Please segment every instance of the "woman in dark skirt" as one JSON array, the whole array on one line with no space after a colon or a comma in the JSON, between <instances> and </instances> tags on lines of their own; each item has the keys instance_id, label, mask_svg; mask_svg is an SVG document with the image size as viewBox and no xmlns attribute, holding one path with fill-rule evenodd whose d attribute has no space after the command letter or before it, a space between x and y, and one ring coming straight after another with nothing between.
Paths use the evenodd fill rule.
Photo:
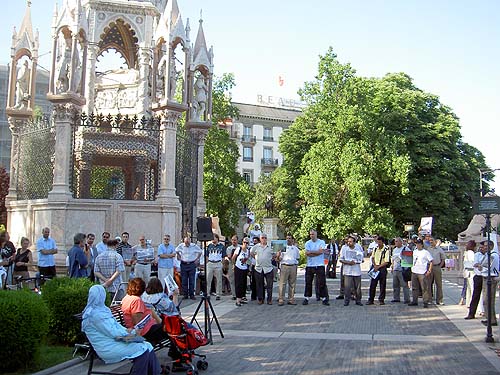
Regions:
<instances>
[{"instance_id":1,"label":"woman in dark skirt","mask_svg":"<svg viewBox=\"0 0 500 375\"><path fill-rule=\"evenodd\" d=\"M235 293L236 297L236 306L240 306L246 302L244 298L246 293L247 283L248 264L247 263L250 256L250 253L248 248L249 244L249 239L245 237L242 242L242 246L233 253L232 260L234 267Z\"/></svg>"}]
</instances>

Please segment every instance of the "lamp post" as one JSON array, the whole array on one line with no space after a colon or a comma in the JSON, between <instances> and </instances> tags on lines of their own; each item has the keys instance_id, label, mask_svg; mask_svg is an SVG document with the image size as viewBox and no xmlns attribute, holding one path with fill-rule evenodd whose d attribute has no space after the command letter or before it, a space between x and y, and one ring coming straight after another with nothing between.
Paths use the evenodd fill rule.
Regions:
<instances>
[{"instance_id":1,"label":"lamp post","mask_svg":"<svg viewBox=\"0 0 500 375\"><path fill-rule=\"evenodd\" d=\"M488 309L487 318L487 335L485 339L486 343L490 343L494 342L494 339L492 333L491 318L492 320L492 305L492 292L491 288L492 284L491 271L491 249L489 248L490 240L491 215L488 213L484 216L486 216L487 242L487 259L488 263L487 272L487 311ZM489 170L484 170L478 169L480 176L480 196L483 197L484 196L483 191L482 184L483 178L482 180L483 173L492 172L500 170L500 168L493 169Z\"/></svg>"}]
</instances>

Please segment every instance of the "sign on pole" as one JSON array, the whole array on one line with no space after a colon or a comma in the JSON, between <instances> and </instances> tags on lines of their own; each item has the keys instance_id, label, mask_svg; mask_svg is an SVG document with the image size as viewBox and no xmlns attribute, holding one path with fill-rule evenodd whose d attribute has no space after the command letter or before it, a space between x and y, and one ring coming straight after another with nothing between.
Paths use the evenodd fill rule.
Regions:
<instances>
[{"instance_id":1,"label":"sign on pole","mask_svg":"<svg viewBox=\"0 0 500 375\"><path fill-rule=\"evenodd\" d=\"M494 196L496 197L483 197L477 198L473 200L473 209L475 214L500 214L500 197Z\"/></svg>"}]
</instances>

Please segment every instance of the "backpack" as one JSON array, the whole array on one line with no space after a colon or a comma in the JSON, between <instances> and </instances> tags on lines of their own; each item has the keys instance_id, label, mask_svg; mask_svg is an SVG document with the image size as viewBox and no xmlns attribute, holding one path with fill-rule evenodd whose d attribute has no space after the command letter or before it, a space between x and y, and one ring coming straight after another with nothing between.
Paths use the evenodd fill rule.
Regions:
<instances>
[{"instance_id":1,"label":"backpack","mask_svg":"<svg viewBox=\"0 0 500 375\"><path fill-rule=\"evenodd\" d=\"M382 255L380 259L383 260L385 257L387 250L389 250L389 260L387 265L386 268L390 268L392 264L392 249L386 245L383 250L382 253Z\"/></svg>"}]
</instances>

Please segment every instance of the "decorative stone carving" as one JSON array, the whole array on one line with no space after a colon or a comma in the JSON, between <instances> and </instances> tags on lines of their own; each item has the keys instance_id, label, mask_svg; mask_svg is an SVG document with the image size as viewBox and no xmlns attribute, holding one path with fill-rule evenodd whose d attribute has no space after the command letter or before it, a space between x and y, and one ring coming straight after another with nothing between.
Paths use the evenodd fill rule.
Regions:
<instances>
[{"instance_id":1,"label":"decorative stone carving","mask_svg":"<svg viewBox=\"0 0 500 375\"><path fill-rule=\"evenodd\" d=\"M194 97L192 111L192 120L196 122L200 121L205 120L205 114L208 96L207 95L208 90L203 76L200 74L196 79L194 86Z\"/></svg>"},{"instance_id":2,"label":"decorative stone carving","mask_svg":"<svg viewBox=\"0 0 500 375\"><path fill-rule=\"evenodd\" d=\"M30 97L29 89L30 81L30 72L29 65L26 59L18 72L16 80L16 104L14 108L17 109L25 108L28 106L28 102Z\"/></svg>"},{"instance_id":3,"label":"decorative stone carving","mask_svg":"<svg viewBox=\"0 0 500 375\"><path fill-rule=\"evenodd\" d=\"M69 47L66 47L63 55L60 59L58 63L56 81L56 93L66 93L69 89L70 78L71 50Z\"/></svg>"}]
</instances>

